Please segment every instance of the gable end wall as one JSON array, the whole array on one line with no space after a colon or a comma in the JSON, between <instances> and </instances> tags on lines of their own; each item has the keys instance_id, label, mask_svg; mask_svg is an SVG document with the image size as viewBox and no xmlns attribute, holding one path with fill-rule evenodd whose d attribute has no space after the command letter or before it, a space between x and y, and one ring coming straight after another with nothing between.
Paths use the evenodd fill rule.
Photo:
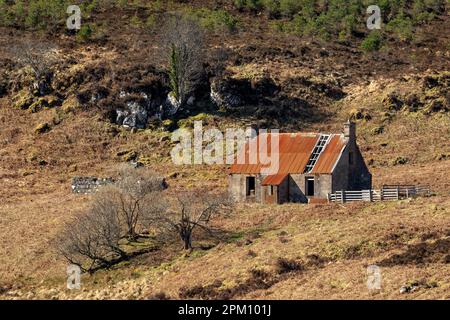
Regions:
<instances>
[{"instance_id":1,"label":"gable end wall","mask_svg":"<svg viewBox=\"0 0 450 320\"><path fill-rule=\"evenodd\" d=\"M343 190L366 190L372 188L372 176L366 165L363 157L356 143L350 141L344 149L332 173L332 192ZM349 162L349 153L352 152L354 160L351 166Z\"/></svg>"}]
</instances>

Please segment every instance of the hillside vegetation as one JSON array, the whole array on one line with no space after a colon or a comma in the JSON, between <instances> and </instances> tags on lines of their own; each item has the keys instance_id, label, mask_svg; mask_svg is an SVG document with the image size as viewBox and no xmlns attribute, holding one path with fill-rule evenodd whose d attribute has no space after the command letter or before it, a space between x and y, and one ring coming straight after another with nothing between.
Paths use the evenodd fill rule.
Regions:
<instances>
[{"instance_id":1,"label":"hillside vegetation","mask_svg":"<svg viewBox=\"0 0 450 320\"><path fill-rule=\"evenodd\" d=\"M68 1L0 1L0 299L72 298L85 299L119 298L124 299L301 299L305 298L374 299L449 299L450 287L450 180L450 115L450 47L448 1L428 0L402 1L292 1L288 0L192 1L82 1L82 28L78 31L65 29ZM191 128L194 120L202 120L204 127L240 127L279 128L282 132L300 131L341 132L343 123L350 118L357 122L358 143L373 176L376 189L383 184L430 184L431 197L379 203L263 206L259 205L238 205L232 214L215 219L212 225L222 231L220 240L196 230L191 251L186 251L177 237L163 244L152 243L153 250L90 274L82 274L82 290L66 290L66 261L56 250L58 239L67 223L75 221L90 207L93 196L71 194L70 185L73 176L114 177L118 165L138 162L167 180L167 197L186 192L225 192L228 184L226 166L175 166L170 157L171 133L178 128ZM166 50L173 16L198 24L202 39L201 73L179 112L159 114L174 90L176 51ZM383 280L381 292L367 290L367 266L374 264L381 267ZM379 4L382 14L382 29L373 31L366 29L367 5ZM23 62L28 51L40 53L41 68ZM135 249L148 244L148 238L138 238L126 245ZM400 294L400 287L410 288Z\"/></svg>"}]
</instances>

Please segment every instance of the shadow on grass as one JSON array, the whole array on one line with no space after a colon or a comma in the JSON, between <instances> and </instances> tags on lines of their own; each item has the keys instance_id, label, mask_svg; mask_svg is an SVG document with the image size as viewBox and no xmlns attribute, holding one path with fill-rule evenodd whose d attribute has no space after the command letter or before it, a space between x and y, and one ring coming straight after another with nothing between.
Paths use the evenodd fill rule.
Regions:
<instances>
[{"instance_id":1,"label":"shadow on grass","mask_svg":"<svg viewBox=\"0 0 450 320\"><path fill-rule=\"evenodd\" d=\"M408 245L405 251L401 253L393 255L377 263L377 265L390 267L400 265L419 265L427 263L443 263L447 264L450 263L450 239L444 239L439 239L431 243L423 242L416 244L412 245Z\"/></svg>"}]
</instances>

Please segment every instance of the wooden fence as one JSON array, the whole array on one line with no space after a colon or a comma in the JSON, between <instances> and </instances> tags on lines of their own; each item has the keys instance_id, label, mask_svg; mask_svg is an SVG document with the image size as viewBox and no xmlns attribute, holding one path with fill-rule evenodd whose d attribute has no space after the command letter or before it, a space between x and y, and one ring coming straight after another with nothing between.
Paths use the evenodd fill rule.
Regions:
<instances>
[{"instance_id":1,"label":"wooden fence","mask_svg":"<svg viewBox=\"0 0 450 320\"><path fill-rule=\"evenodd\" d=\"M430 187L427 185L420 185L416 186L410 185L383 185L382 189L377 190L373 189L369 190L352 191L348 191L344 190L333 193L328 194L328 202L339 202L341 203L359 201L365 201L369 202L378 201L384 201L397 200L415 197L420 196L428 196L430 193Z\"/></svg>"}]
</instances>

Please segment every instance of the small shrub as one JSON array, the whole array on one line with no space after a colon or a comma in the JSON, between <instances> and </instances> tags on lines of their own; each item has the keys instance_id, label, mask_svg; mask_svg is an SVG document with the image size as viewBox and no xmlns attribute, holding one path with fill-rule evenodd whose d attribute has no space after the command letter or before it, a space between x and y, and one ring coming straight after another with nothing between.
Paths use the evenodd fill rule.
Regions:
<instances>
[{"instance_id":1,"label":"small shrub","mask_svg":"<svg viewBox=\"0 0 450 320\"><path fill-rule=\"evenodd\" d=\"M211 31L221 31L225 30L230 32L235 31L237 27L238 21L233 15L224 10L212 10L205 8L198 10L193 10L187 13L188 15L198 22L200 26Z\"/></svg>"},{"instance_id":2,"label":"small shrub","mask_svg":"<svg viewBox=\"0 0 450 320\"><path fill-rule=\"evenodd\" d=\"M164 292L160 291L162 292L159 292L155 294L150 296L149 299L150 300L170 300L170 296L169 296Z\"/></svg>"},{"instance_id":3,"label":"small shrub","mask_svg":"<svg viewBox=\"0 0 450 320\"><path fill-rule=\"evenodd\" d=\"M267 272L263 270L259 269L254 269L250 270L250 272L251 277L250 280L267 280L271 278L271 275Z\"/></svg>"},{"instance_id":4,"label":"small shrub","mask_svg":"<svg viewBox=\"0 0 450 320\"><path fill-rule=\"evenodd\" d=\"M304 269L303 265L299 262L281 257L277 259L276 264L276 269L278 274L290 273L291 272L296 272L304 270Z\"/></svg>"},{"instance_id":5,"label":"small shrub","mask_svg":"<svg viewBox=\"0 0 450 320\"><path fill-rule=\"evenodd\" d=\"M83 24L77 34L77 40L80 42L87 42L92 36L93 31L90 25L88 24Z\"/></svg>"},{"instance_id":6,"label":"small shrub","mask_svg":"<svg viewBox=\"0 0 450 320\"><path fill-rule=\"evenodd\" d=\"M246 0L234 0L233 3L235 7L239 10L243 10L245 8L246 4Z\"/></svg>"},{"instance_id":7,"label":"small shrub","mask_svg":"<svg viewBox=\"0 0 450 320\"><path fill-rule=\"evenodd\" d=\"M136 15L135 15L131 18L130 22L131 26L135 27L136 28L140 28L144 25L143 24L140 18Z\"/></svg>"},{"instance_id":8,"label":"small shrub","mask_svg":"<svg viewBox=\"0 0 450 320\"><path fill-rule=\"evenodd\" d=\"M266 11L270 17L275 17L279 15L280 13L280 8L279 1L275 0L262 0L263 5Z\"/></svg>"},{"instance_id":9,"label":"small shrub","mask_svg":"<svg viewBox=\"0 0 450 320\"><path fill-rule=\"evenodd\" d=\"M257 256L257 253L252 250L249 250L247 253L248 256L253 258Z\"/></svg>"},{"instance_id":10,"label":"small shrub","mask_svg":"<svg viewBox=\"0 0 450 320\"><path fill-rule=\"evenodd\" d=\"M281 13L286 16L291 17L296 14L301 10L303 5L301 1L295 0L280 0L280 5L279 3Z\"/></svg>"},{"instance_id":11,"label":"small shrub","mask_svg":"<svg viewBox=\"0 0 450 320\"><path fill-rule=\"evenodd\" d=\"M367 52L371 52L380 50L383 44L382 34L378 31L372 31L363 41L361 44L361 48L365 51Z\"/></svg>"},{"instance_id":12,"label":"small shrub","mask_svg":"<svg viewBox=\"0 0 450 320\"><path fill-rule=\"evenodd\" d=\"M396 34L400 40L405 41L409 41L413 39L413 25L411 19L404 16L404 15L400 15L388 23L386 28L387 30Z\"/></svg>"},{"instance_id":13,"label":"small shrub","mask_svg":"<svg viewBox=\"0 0 450 320\"><path fill-rule=\"evenodd\" d=\"M408 163L409 159L405 157L401 156L399 157L398 157L394 160L393 165L404 165Z\"/></svg>"},{"instance_id":14,"label":"small shrub","mask_svg":"<svg viewBox=\"0 0 450 320\"><path fill-rule=\"evenodd\" d=\"M263 7L263 1L261 0L234 0L234 6L239 10L243 10L245 9L253 11L258 11L262 9Z\"/></svg>"},{"instance_id":15,"label":"small shrub","mask_svg":"<svg viewBox=\"0 0 450 320\"><path fill-rule=\"evenodd\" d=\"M145 27L148 29L153 30L155 28L156 24L156 16L153 14L152 14L148 16L145 22Z\"/></svg>"}]
</instances>

